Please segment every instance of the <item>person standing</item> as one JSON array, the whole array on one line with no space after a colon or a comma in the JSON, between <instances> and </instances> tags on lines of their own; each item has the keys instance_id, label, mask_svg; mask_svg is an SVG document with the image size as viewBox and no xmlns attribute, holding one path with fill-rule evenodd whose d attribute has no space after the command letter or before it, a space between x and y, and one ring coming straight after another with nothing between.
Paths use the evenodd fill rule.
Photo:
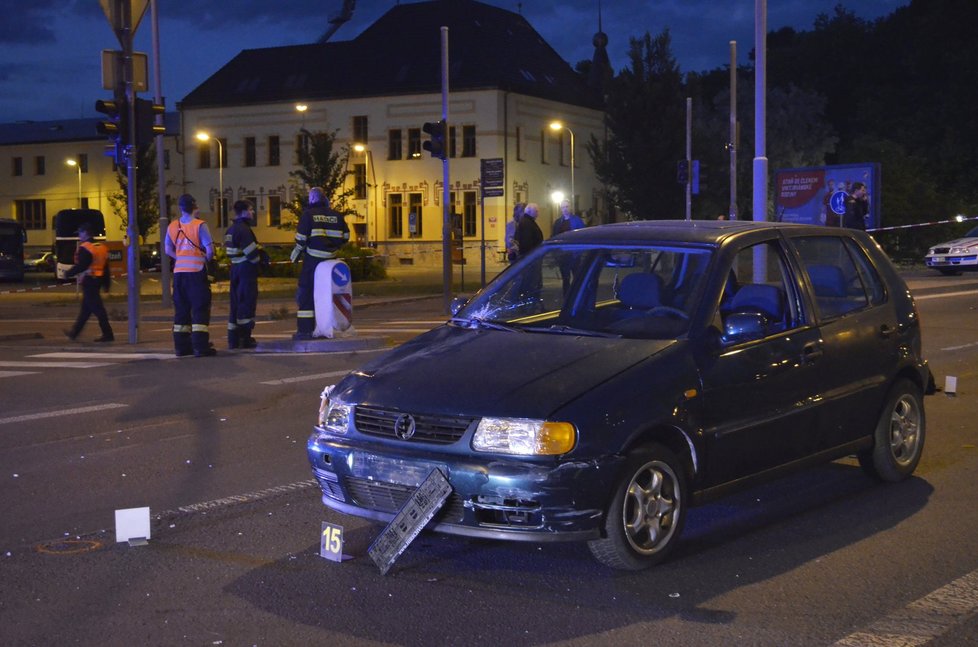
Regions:
<instances>
[{"instance_id":1,"label":"person standing","mask_svg":"<svg viewBox=\"0 0 978 647\"><path fill-rule=\"evenodd\" d=\"M349 230L343 215L331 209L329 201L321 187L314 187L309 190L308 206L300 216L295 236L295 246L291 254L291 261L295 263L302 259L302 263L296 296L298 309L297 314L297 331L293 336L293 340L307 340L312 338L312 334L315 329L315 300L314 283L316 268L320 262L334 258L336 253L350 238Z\"/></svg>"},{"instance_id":2,"label":"person standing","mask_svg":"<svg viewBox=\"0 0 978 647\"><path fill-rule=\"evenodd\" d=\"M169 224L164 245L166 254L174 259L173 272L173 291L174 317L173 336L176 356L184 356L192 354L197 357L207 357L217 354L209 340L209 325L211 302L211 292L206 269L206 263L213 259L214 251L212 238L206 223L198 217L199 211L194 197L188 193L180 196L178 203L181 213L180 217Z\"/></svg>"},{"instance_id":3,"label":"person standing","mask_svg":"<svg viewBox=\"0 0 978 647\"><path fill-rule=\"evenodd\" d=\"M520 219L523 214L525 206L524 203L516 203L514 206L512 220L506 224L505 233L505 240L507 260L511 263L515 261L519 254L518 246L515 238L518 225Z\"/></svg>"},{"instance_id":4,"label":"person standing","mask_svg":"<svg viewBox=\"0 0 978 647\"><path fill-rule=\"evenodd\" d=\"M527 255L534 249L542 243L543 239L542 231L536 221L539 213L539 209L537 203L530 203L525 206L523 215L519 220L516 230L515 238L518 248L518 259Z\"/></svg>"},{"instance_id":5,"label":"person standing","mask_svg":"<svg viewBox=\"0 0 978 647\"><path fill-rule=\"evenodd\" d=\"M557 236L567 231L583 228L585 225L582 219L578 216L573 214L569 200L563 200L560 204L561 215L554 221L554 225L552 231L552 237Z\"/></svg>"},{"instance_id":6,"label":"person standing","mask_svg":"<svg viewBox=\"0 0 978 647\"><path fill-rule=\"evenodd\" d=\"M64 275L69 278L76 277L82 288L82 299L80 312L73 326L69 329L64 331L66 336L73 341L77 338L90 316L94 314L98 321L102 334L93 341L100 342L114 342L114 334L108 320L108 316L100 295L101 288L108 289L109 273L109 252L106 246L93 240L93 229L91 225L84 223L79 226L78 232L80 243L75 255L75 263Z\"/></svg>"},{"instance_id":7,"label":"person standing","mask_svg":"<svg viewBox=\"0 0 978 647\"><path fill-rule=\"evenodd\" d=\"M257 240L251 226L254 219L254 207L249 201L239 200L233 204L234 220L225 235L225 248L230 264L230 276L228 332L228 349L248 349L255 348L258 344L252 335L255 324L255 317L258 294L258 278L259 264L265 256L265 252Z\"/></svg>"},{"instance_id":8,"label":"person standing","mask_svg":"<svg viewBox=\"0 0 978 647\"><path fill-rule=\"evenodd\" d=\"M865 184L857 181L852 184L849 194L845 201L845 212L843 218L843 226L855 229L866 230L866 222L865 218L869 211L868 204L868 192Z\"/></svg>"}]
</instances>

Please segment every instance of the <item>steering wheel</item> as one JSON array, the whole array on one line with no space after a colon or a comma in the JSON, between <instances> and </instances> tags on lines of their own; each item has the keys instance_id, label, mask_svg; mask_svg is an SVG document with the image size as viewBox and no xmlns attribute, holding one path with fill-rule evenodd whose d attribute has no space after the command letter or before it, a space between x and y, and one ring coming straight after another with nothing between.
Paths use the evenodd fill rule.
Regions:
<instances>
[{"instance_id":1,"label":"steering wheel","mask_svg":"<svg viewBox=\"0 0 978 647\"><path fill-rule=\"evenodd\" d=\"M651 315L666 314L675 316L684 320L688 320L689 316L685 311L671 306L659 305L660 306L655 306L647 310L645 313Z\"/></svg>"}]
</instances>

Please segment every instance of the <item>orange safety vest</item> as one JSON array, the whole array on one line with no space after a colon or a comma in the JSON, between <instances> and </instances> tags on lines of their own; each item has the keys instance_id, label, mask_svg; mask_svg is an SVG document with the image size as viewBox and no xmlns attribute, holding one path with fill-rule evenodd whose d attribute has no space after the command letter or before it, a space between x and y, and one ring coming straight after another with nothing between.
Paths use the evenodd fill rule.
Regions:
<instances>
[{"instance_id":1,"label":"orange safety vest","mask_svg":"<svg viewBox=\"0 0 978 647\"><path fill-rule=\"evenodd\" d=\"M98 243L87 241L80 244L80 246L86 249L92 256L92 262L88 270L91 275L97 278L102 278L105 274L108 263L109 251L107 247Z\"/></svg>"},{"instance_id":2,"label":"orange safety vest","mask_svg":"<svg viewBox=\"0 0 978 647\"><path fill-rule=\"evenodd\" d=\"M178 220L171 222L168 228L168 236L173 243L176 255L173 271L175 273L204 271L206 261L206 252L201 244L199 232L200 227L204 220L195 219L189 223L182 223Z\"/></svg>"}]
</instances>

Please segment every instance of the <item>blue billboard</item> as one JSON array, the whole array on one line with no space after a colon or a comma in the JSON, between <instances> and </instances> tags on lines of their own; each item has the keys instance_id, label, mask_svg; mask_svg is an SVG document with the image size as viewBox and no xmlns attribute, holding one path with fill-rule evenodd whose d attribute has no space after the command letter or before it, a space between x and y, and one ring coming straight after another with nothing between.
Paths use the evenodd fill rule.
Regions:
<instances>
[{"instance_id":1,"label":"blue billboard","mask_svg":"<svg viewBox=\"0 0 978 647\"><path fill-rule=\"evenodd\" d=\"M775 174L774 201L776 221L833 226L841 226L845 208L845 203L854 183L861 182L867 187L868 203L868 213L866 217L866 229L880 228L880 165L876 163L863 163L777 170Z\"/></svg>"}]
</instances>

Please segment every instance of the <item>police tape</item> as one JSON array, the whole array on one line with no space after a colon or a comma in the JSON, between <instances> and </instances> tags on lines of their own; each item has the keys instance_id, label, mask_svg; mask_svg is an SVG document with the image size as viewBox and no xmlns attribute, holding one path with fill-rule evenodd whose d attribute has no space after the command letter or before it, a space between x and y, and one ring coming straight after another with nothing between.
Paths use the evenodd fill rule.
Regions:
<instances>
[{"instance_id":1,"label":"police tape","mask_svg":"<svg viewBox=\"0 0 978 647\"><path fill-rule=\"evenodd\" d=\"M964 222L972 220L978 220L978 216L968 217L959 216L959 217L944 220L921 223L914 223L896 226L868 229L866 230L871 233L875 232L888 231L921 227L934 225Z\"/></svg>"}]
</instances>

